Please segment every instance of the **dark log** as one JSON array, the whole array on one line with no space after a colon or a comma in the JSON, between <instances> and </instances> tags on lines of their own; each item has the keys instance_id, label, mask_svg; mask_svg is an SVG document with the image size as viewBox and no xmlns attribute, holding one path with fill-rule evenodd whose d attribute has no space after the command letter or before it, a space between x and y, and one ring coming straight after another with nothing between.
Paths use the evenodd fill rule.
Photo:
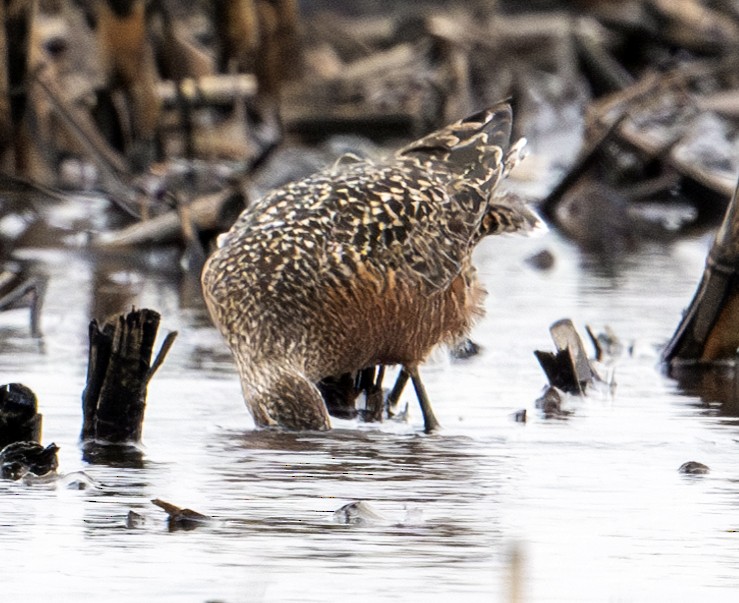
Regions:
<instances>
[{"instance_id":1,"label":"dark log","mask_svg":"<svg viewBox=\"0 0 739 603\"><path fill-rule=\"evenodd\" d=\"M96 320L91 321L89 329L90 346L87 382L82 398L83 404L83 424L81 438L86 449L100 443L128 445L139 443L141 438L148 383L162 362L174 339L176 331L168 334L153 364L151 363L153 348L161 316L156 312L146 309L134 310L125 315L121 314L107 322L101 328Z\"/></svg>"},{"instance_id":2,"label":"dark log","mask_svg":"<svg viewBox=\"0 0 739 603\"><path fill-rule=\"evenodd\" d=\"M681 364L702 363L711 363L719 361L733 361L739 346L739 210L738 206L739 182L728 207L722 224L707 258L703 276L691 303L662 355L662 360L670 367Z\"/></svg>"},{"instance_id":3,"label":"dark log","mask_svg":"<svg viewBox=\"0 0 739 603\"><path fill-rule=\"evenodd\" d=\"M37 400L34 392L27 387L19 383L10 383L0 387L0 450L12 443L22 441L41 442L42 415L38 413Z\"/></svg>"}]
</instances>

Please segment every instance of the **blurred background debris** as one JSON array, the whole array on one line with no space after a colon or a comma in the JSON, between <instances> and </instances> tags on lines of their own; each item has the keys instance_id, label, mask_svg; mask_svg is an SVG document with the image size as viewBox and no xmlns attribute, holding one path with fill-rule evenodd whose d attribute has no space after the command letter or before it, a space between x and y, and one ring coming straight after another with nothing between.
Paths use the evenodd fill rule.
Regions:
<instances>
[{"instance_id":1,"label":"blurred background debris","mask_svg":"<svg viewBox=\"0 0 739 603\"><path fill-rule=\"evenodd\" d=\"M157 244L178 239L190 245L189 231L212 233L226 228L238 210L265 190L257 181L279 182L276 172L291 180L326 164L340 155L420 134L508 96L515 104L517 134L528 136L531 156L519 175L519 186L538 199L547 218L587 251L606 256L628 252L646 238L669 238L718 219L731 193L738 168L739 81L735 67L739 45L739 19L735 2L714 0L540 1L523 4L509 0L427 1L406 5L380 0L363 0L347 4L329 1L265 0L76 2L15 0L6 4L0 46L4 49L0 82L0 158L6 184L17 181L69 191L94 190L104 195L127 228L122 233L96 232L103 245ZM290 150L306 145L316 160L290 161ZM280 153L280 161L266 163L271 153Z\"/></svg>"},{"instance_id":2,"label":"blurred background debris","mask_svg":"<svg viewBox=\"0 0 739 603\"><path fill-rule=\"evenodd\" d=\"M33 334L40 334L39 316L46 277L18 259L23 247L83 248L123 259L127 249L176 247L179 253L159 255L196 288L200 267L216 235L228 228L239 212L270 189L329 165L347 152L371 160L402 142L506 97L514 104L516 136L527 136L529 155L508 185L537 205L552 227L600 263L613 265L648 241L668 241L716 228L726 210L739 170L739 10L732 0L541 0L525 3L503 0L392 2L385 0L358 0L349 4L328 0L219 0L215 1L147 0L14 0L3 3L0 33L0 149L0 310L29 305ZM93 304L114 314L126 309L123 299L109 308ZM542 269L555 265L556 257L540 257Z\"/></svg>"}]
</instances>

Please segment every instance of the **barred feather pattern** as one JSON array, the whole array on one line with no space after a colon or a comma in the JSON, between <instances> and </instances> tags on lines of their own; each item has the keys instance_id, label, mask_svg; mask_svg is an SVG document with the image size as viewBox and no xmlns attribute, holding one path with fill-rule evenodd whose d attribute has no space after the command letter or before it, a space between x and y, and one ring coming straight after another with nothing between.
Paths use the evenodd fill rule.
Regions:
<instances>
[{"instance_id":1,"label":"barred feather pattern","mask_svg":"<svg viewBox=\"0 0 739 603\"><path fill-rule=\"evenodd\" d=\"M202 278L205 299L212 317L232 351L239 370L245 400L258 425L298 429L326 429L331 424L315 384L322 378L378 364L419 365L435 345L463 337L481 312L485 293L470 262L474 245L485 235L531 230L539 220L523 203L508 196L495 197L496 187L522 157L523 140L510 146L512 114L505 102L450 125L403 148L381 163L349 159L274 191L243 212L229 232L219 237L218 248L206 262Z\"/></svg>"}]
</instances>

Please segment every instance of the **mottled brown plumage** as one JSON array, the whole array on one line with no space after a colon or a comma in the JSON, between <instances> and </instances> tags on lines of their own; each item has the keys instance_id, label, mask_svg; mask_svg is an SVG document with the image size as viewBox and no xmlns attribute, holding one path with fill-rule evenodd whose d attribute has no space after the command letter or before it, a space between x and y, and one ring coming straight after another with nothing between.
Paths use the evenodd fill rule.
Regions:
<instances>
[{"instance_id":1,"label":"mottled brown plumage","mask_svg":"<svg viewBox=\"0 0 739 603\"><path fill-rule=\"evenodd\" d=\"M382 163L348 160L272 192L243 212L204 267L203 284L207 305L235 357L246 402L258 426L278 426L290 429L328 429L331 423L316 383L323 378L379 364L401 364L416 376L415 369L438 343L454 341L467 333L474 319L482 314L484 293L470 261L474 245L485 235L532 229L538 218L517 199L492 195L497 184L518 161L523 141L510 146L511 110L507 104L501 104L460 121L408 145Z\"/></svg>"}]
</instances>

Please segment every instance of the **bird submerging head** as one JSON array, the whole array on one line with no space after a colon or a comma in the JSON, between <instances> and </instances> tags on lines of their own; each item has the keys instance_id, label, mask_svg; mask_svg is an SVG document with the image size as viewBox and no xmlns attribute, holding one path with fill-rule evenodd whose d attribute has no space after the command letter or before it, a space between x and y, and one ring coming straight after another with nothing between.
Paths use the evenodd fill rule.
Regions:
<instances>
[{"instance_id":1,"label":"bird submerging head","mask_svg":"<svg viewBox=\"0 0 739 603\"><path fill-rule=\"evenodd\" d=\"M475 319L483 314L484 291L470 262L474 246L486 235L530 230L539 224L538 217L513 195L495 195L496 186L520 160L524 139L510 145L512 114L509 104L501 103L450 125L404 147L383 162L339 161L336 165L273 191L243 212L206 263L201 280L208 309L233 354L239 371L244 398L257 426L302 430L329 430L329 414L317 385L320 380L378 365L399 364L412 379L417 392L428 431L437 426L416 369L438 343L454 343L466 335Z\"/></svg>"}]
</instances>

